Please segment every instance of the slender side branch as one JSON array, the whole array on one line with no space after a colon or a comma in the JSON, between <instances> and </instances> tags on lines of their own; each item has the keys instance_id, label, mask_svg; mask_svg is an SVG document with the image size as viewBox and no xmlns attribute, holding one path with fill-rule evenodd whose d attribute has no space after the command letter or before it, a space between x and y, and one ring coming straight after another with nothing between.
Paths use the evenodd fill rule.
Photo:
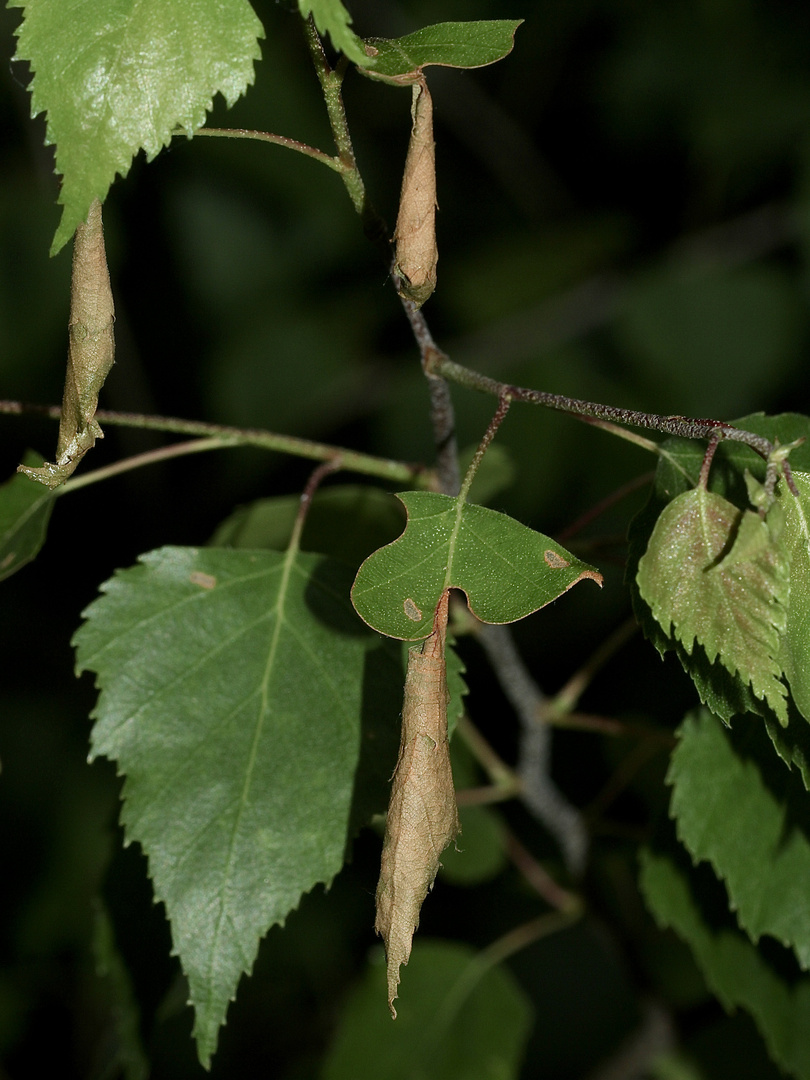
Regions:
<instances>
[{"instance_id":1,"label":"slender side branch","mask_svg":"<svg viewBox=\"0 0 810 1080\"><path fill-rule=\"evenodd\" d=\"M194 136L204 136L237 139L247 139L265 142L291 149L326 165L332 170L342 174L346 169L345 163L337 157L331 156L324 152L297 140L263 131L244 129L201 128L194 132Z\"/></svg>"},{"instance_id":2,"label":"slender side branch","mask_svg":"<svg viewBox=\"0 0 810 1080\"><path fill-rule=\"evenodd\" d=\"M96 414L98 420L109 425L160 431L207 438L221 438L221 445L252 446L315 460L331 461L339 458L342 468L399 483L413 483L418 477L429 486L432 471L416 464L408 464L361 453L351 450L258 429L247 429L184 419L100 410ZM0 401L0 414L22 415L27 414L41 415L58 420L61 414L61 407L29 405L14 401Z\"/></svg>"},{"instance_id":3,"label":"slender side branch","mask_svg":"<svg viewBox=\"0 0 810 1080\"><path fill-rule=\"evenodd\" d=\"M509 409L511 402L508 397L502 397L499 401L497 410L484 435L480 444L475 453L465 476L460 493L461 499L466 501L475 476L488 448L496 434Z\"/></svg>"},{"instance_id":4,"label":"slender side branch","mask_svg":"<svg viewBox=\"0 0 810 1080\"><path fill-rule=\"evenodd\" d=\"M459 493L461 481L455 427L454 410L448 384L443 377L434 373L433 369L438 359L447 357L436 344L422 310L417 304L402 295L395 270L392 263L391 276L419 348L423 371L427 379L430 394L431 416L437 453L437 468L441 490L444 494L455 495Z\"/></svg>"},{"instance_id":5,"label":"slender side branch","mask_svg":"<svg viewBox=\"0 0 810 1080\"><path fill-rule=\"evenodd\" d=\"M769 463L769 469L782 468L788 484L792 486L792 478L787 461L773 461L774 445L763 436L737 428L726 422L709 418L690 418L679 415L661 415L585 401L543 391L520 387L499 381L471 370L452 361L438 350L429 360L429 373L441 376L467 388L568 413L586 420L607 421L648 429L687 439L712 439L737 441L749 446Z\"/></svg>"},{"instance_id":6,"label":"slender side branch","mask_svg":"<svg viewBox=\"0 0 810 1080\"><path fill-rule=\"evenodd\" d=\"M337 149L342 179L356 212L360 215L366 236L376 244L387 266L391 258L387 227L369 199L355 157L342 97L342 84L346 69L345 57L340 61L335 69L330 66L321 40L311 16L303 22L306 40L323 95L333 138Z\"/></svg>"},{"instance_id":7,"label":"slender side branch","mask_svg":"<svg viewBox=\"0 0 810 1080\"><path fill-rule=\"evenodd\" d=\"M289 544L290 549L298 550L303 529L315 494L325 477L341 468L342 464L340 456L322 463L314 469L300 497L299 506Z\"/></svg>"},{"instance_id":8,"label":"slender side branch","mask_svg":"<svg viewBox=\"0 0 810 1080\"><path fill-rule=\"evenodd\" d=\"M138 468L148 466L174 458L234 446L233 439L213 437L214 438L200 438L155 449L117 461L111 464L71 478L53 492L57 497Z\"/></svg>"}]
</instances>

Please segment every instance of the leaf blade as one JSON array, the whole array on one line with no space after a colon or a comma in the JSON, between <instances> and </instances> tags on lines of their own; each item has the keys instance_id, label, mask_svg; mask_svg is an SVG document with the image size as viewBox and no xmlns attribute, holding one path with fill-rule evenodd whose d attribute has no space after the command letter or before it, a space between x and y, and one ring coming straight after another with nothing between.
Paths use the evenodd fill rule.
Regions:
<instances>
[{"instance_id":1,"label":"leaf blade","mask_svg":"<svg viewBox=\"0 0 810 1080\"><path fill-rule=\"evenodd\" d=\"M647 904L660 927L671 927L690 947L709 986L729 1012L741 1006L752 1015L772 1057L788 1071L802 1080L810 1079L810 976L789 977L779 963L773 963L739 930L727 924L716 926L705 914L697 895L697 877L668 853L647 848L641 851L640 884Z\"/></svg>"},{"instance_id":2,"label":"leaf blade","mask_svg":"<svg viewBox=\"0 0 810 1080\"><path fill-rule=\"evenodd\" d=\"M47 111L47 144L57 144L56 169L64 178L58 201L64 209L50 251L55 255L73 234L95 198L103 202L116 173L125 177L135 155L143 148L149 161L169 142L178 125L190 132L201 126L218 91L230 107L254 80L253 64L260 56L258 41L264 29L246 0L143 0L135 5L117 5L105 0L62 0L58 5L35 0L12 0L11 6L23 8L24 19L17 32L16 58L29 61L33 70L31 116Z\"/></svg>"},{"instance_id":3,"label":"leaf blade","mask_svg":"<svg viewBox=\"0 0 810 1080\"><path fill-rule=\"evenodd\" d=\"M725 883L739 923L755 943L766 934L794 950L803 969L810 969L810 914L804 901L810 870L809 822L805 807L806 792L796 799L797 775L772 761L766 735L749 724L733 736L705 709L688 715L678 732L678 745L672 756L667 782L672 785L671 816L676 820L678 836L695 860L707 860Z\"/></svg>"},{"instance_id":4,"label":"leaf blade","mask_svg":"<svg viewBox=\"0 0 810 1080\"><path fill-rule=\"evenodd\" d=\"M428 26L398 39L372 38L365 39L366 52L372 56L374 63L368 75L396 79L416 75L426 66L437 65L468 69L489 65L505 57L513 50L515 32L523 20L482 20L467 22L447 22Z\"/></svg>"},{"instance_id":5,"label":"leaf blade","mask_svg":"<svg viewBox=\"0 0 810 1080\"><path fill-rule=\"evenodd\" d=\"M443 592L450 586L464 590L473 613L484 622L501 623L515 621L550 603L582 579L590 578L601 585L601 575L551 539L498 512L431 492L406 492L398 495L409 515L405 531L397 540L372 554L361 566L351 592L354 605L363 620L378 632L404 640L420 640L432 633L434 612Z\"/></svg>"},{"instance_id":6,"label":"leaf blade","mask_svg":"<svg viewBox=\"0 0 810 1080\"><path fill-rule=\"evenodd\" d=\"M787 688L781 680L780 637L785 625L788 590L788 570L778 535L781 518L775 505L764 522L753 511L740 512L732 503L715 493L698 486L677 496L665 508L656 522L646 551L638 563L637 581L640 594L666 635L676 638L689 654L696 640L703 648L710 663L718 659L734 675L744 673L756 697L767 702L782 723L787 723Z\"/></svg>"},{"instance_id":7,"label":"leaf blade","mask_svg":"<svg viewBox=\"0 0 810 1080\"><path fill-rule=\"evenodd\" d=\"M78 670L95 670L101 690L92 739L92 755L112 758L125 778L122 817L128 841L137 840L146 852L156 896L166 904L175 947L188 978L200 1060L208 1063L239 979L252 965L261 935L284 917L317 882L329 882L342 865L350 822L354 775L359 753L362 670L370 638L347 604L349 574L317 556L168 548L147 554L139 564L115 575L86 613L86 621L75 637Z\"/></svg>"}]
</instances>

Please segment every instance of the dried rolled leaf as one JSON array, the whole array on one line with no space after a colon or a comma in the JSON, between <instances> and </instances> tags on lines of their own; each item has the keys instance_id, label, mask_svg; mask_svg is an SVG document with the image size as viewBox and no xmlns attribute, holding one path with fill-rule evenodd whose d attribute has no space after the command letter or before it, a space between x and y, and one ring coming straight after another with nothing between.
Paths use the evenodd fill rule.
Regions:
<instances>
[{"instance_id":1,"label":"dried rolled leaf","mask_svg":"<svg viewBox=\"0 0 810 1080\"><path fill-rule=\"evenodd\" d=\"M400 295L421 306L435 290L438 255L435 226L436 197L435 146L433 134L433 105L426 81L422 77L413 87L412 114L413 122L401 191L399 208L394 237L396 242L395 271L400 280L399 289Z\"/></svg>"},{"instance_id":2,"label":"dried rolled leaf","mask_svg":"<svg viewBox=\"0 0 810 1080\"><path fill-rule=\"evenodd\" d=\"M421 645L410 650L404 693L400 754L393 778L376 900L375 930L384 938L387 962L388 1002L393 1017L397 1017L393 1003L397 995L400 966L408 963L413 935L418 923L421 906L436 877L441 853L459 834L459 826L447 738L447 689L445 651L448 598L446 591L438 605L433 634Z\"/></svg>"},{"instance_id":3,"label":"dried rolled leaf","mask_svg":"<svg viewBox=\"0 0 810 1080\"><path fill-rule=\"evenodd\" d=\"M79 225L75 234L72 273L68 358L55 463L46 463L40 468L19 466L20 471L52 488L59 486L72 474L83 456L103 434L95 417L99 392L114 361L114 307L104 244L101 204L97 198L91 205L86 222Z\"/></svg>"}]
</instances>

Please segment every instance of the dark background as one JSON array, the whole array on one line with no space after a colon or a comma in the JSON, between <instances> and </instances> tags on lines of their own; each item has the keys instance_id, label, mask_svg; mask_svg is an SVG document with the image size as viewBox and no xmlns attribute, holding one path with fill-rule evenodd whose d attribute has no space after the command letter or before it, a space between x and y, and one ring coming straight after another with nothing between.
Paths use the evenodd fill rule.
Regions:
<instances>
[{"instance_id":1,"label":"dark background","mask_svg":"<svg viewBox=\"0 0 810 1080\"><path fill-rule=\"evenodd\" d=\"M753 411L808 411L808 228L810 209L810 7L771 0L550 0L517 4L495 0L360 0L349 5L362 35L398 36L433 21L524 17L512 55L497 65L471 73L432 69L438 168L439 285L424 310L437 340L453 359L514 383L634 408L728 419ZM120 848L113 767L86 764L92 685L74 678L69 639L101 581L148 549L167 543L203 544L236 503L302 489L310 464L257 451L227 450L140 470L77 493L56 507L47 545L36 563L3 585L0 625L0 859L0 1076L112 1076L109 1007L89 951L94 896L104 895L139 999L143 1037L157 1077L199 1077L178 968L138 850ZM426 391L402 309L336 175L279 147L204 139L176 142L148 166L141 155L104 204L107 245L117 309L117 363L102 394L103 407L267 428L410 460L433 458ZM592 920L529 950L512 964L539 1015L523 1075L558 1080L586 1077L637 1023L640 999L652 993L668 1001L700 1077L773 1076L747 1018L725 1019L678 945L648 926L635 893L635 845L665 803L661 754L640 765L626 791L597 818ZM329 894L313 893L283 931L272 930L230 1013L212 1075L313 1077L344 998L370 947L377 839L369 832ZM3 398L58 404L64 369L70 255L48 259L58 189L42 116L31 122L26 68L9 62L0 85L0 356ZM563 416L515 405L498 436L515 473L492 505L551 535L655 463L644 451ZM630 612L621 580L622 537L644 491L624 500L577 538L582 553L607 573L602 596L583 589L515 628L528 664L545 690L554 690ZM254 86L229 114L218 100L211 124L261 128L331 150L326 115L296 16L269 0L255 2L267 34ZM410 94L348 73L344 95L359 164L375 207L393 225L410 122ZM599 678L582 704L590 711L672 727L695 699L674 665L633 639ZM512 871L477 889L439 888L424 912L423 932L483 944L535 910ZM570 732L556 739L558 781L579 805L593 804L635 744ZM507 759L515 753L514 722L472 644L466 646L473 716ZM10 477L27 446L52 455L57 425L36 419L0 417L0 474ZM475 445L495 408L487 397L454 390L460 444ZM164 437L109 428L85 469L159 445ZM557 858L540 827L515 810L509 821L540 858ZM0 37L10 58L18 12L2 11Z\"/></svg>"}]
</instances>

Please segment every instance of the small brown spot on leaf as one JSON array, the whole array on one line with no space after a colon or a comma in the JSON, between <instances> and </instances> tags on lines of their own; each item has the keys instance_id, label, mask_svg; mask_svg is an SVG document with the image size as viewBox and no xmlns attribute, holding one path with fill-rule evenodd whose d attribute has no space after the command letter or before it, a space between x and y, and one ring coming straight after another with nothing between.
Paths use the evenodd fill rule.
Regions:
<instances>
[{"instance_id":1,"label":"small brown spot on leaf","mask_svg":"<svg viewBox=\"0 0 810 1080\"><path fill-rule=\"evenodd\" d=\"M0 563L0 570L4 570L13 563L16 557L16 552L9 552L3 559Z\"/></svg>"},{"instance_id":2,"label":"small brown spot on leaf","mask_svg":"<svg viewBox=\"0 0 810 1080\"><path fill-rule=\"evenodd\" d=\"M422 617L422 612L411 598L407 598L403 604L404 612L409 619L415 622L421 621Z\"/></svg>"},{"instance_id":3,"label":"small brown spot on leaf","mask_svg":"<svg viewBox=\"0 0 810 1080\"><path fill-rule=\"evenodd\" d=\"M189 579L191 583L206 589L213 589L217 583L216 577L206 573L195 571L190 574Z\"/></svg>"},{"instance_id":4,"label":"small brown spot on leaf","mask_svg":"<svg viewBox=\"0 0 810 1080\"><path fill-rule=\"evenodd\" d=\"M377 48L368 43L364 43L364 50L367 56L372 57L377 56L379 52Z\"/></svg>"},{"instance_id":5,"label":"small brown spot on leaf","mask_svg":"<svg viewBox=\"0 0 810 1080\"><path fill-rule=\"evenodd\" d=\"M554 569L561 569L566 568L571 565L569 562L556 552L551 549L547 549L544 553L544 560L548 566Z\"/></svg>"}]
</instances>

